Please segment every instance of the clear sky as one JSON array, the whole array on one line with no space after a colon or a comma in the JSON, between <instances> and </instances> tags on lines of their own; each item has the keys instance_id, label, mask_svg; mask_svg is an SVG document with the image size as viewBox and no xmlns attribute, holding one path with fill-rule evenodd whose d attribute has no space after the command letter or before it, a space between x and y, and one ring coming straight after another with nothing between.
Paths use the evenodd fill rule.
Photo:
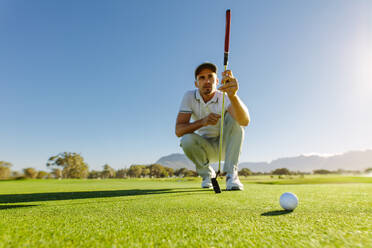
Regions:
<instances>
[{"instance_id":1,"label":"clear sky","mask_svg":"<svg viewBox=\"0 0 372 248\"><path fill-rule=\"evenodd\" d=\"M248 107L251 115L251 122L247 130L240 162L267 161L280 157L314 153L325 154L341 153L346 151L372 148L372 0L323 0L301 1L292 0L238 1L180 1L168 0L99 1L1 0L0 8L0 159L13 163L16 170L27 167L43 169L49 157L65 151L81 153L91 169L101 169L106 162L115 168L123 168L135 163L145 164L152 163L162 156L182 152L174 132L175 121L183 94L194 87L193 71L200 62L212 61L222 69L224 40L225 10L230 7L232 15L229 66L241 85L238 94Z\"/></svg>"}]
</instances>

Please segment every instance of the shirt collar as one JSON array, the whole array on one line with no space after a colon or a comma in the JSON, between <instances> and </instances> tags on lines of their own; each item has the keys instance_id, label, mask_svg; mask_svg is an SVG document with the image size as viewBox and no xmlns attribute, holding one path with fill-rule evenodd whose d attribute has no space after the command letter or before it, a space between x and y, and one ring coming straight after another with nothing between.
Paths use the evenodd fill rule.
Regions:
<instances>
[{"instance_id":1,"label":"shirt collar","mask_svg":"<svg viewBox=\"0 0 372 248\"><path fill-rule=\"evenodd\" d=\"M218 101L218 91L219 93L218 89L215 94L211 100L207 103L205 104L212 103L217 103ZM200 94L199 89L197 89L195 94L195 98L201 102L205 102L204 101L201 95Z\"/></svg>"}]
</instances>

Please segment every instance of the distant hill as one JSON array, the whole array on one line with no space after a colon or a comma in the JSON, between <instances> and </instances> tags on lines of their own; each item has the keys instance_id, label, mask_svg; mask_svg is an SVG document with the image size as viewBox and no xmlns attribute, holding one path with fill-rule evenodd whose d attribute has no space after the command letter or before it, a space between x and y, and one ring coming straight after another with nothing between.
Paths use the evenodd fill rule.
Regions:
<instances>
[{"instance_id":1,"label":"distant hill","mask_svg":"<svg viewBox=\"0 0 372 248\"><path fill-rule=\"evenodd\" d=\"M160 158L156 163L161 164L161 165L175 169L186 168L191 170L195 170L195 167L193 163L183 154L178 153L174 153Z\"/></svg>"},{"instance_id":2,"label":"distant hill","mask_svg":"<svg viewBox=\"0 0 372 248\"><path fill-rule=\"evenodd\" d=\"M326 157L317 155L301 155L293 157L279 158L270 162L243 162L239 164L239 169L248 168L255 172L269 172L278 168L287 168L292 171L296 171L311 172L316 169L339 170L337 169L350 170L357 170L361 171L366 169L372 167L372 149L361 151L351 151L336 155ZM171 168L176 169L184 167L190 169L195 170L195 167L191 161L183 154L178 153L162 157L155 163L158 163Z\"/></svg>"}]
</instances>

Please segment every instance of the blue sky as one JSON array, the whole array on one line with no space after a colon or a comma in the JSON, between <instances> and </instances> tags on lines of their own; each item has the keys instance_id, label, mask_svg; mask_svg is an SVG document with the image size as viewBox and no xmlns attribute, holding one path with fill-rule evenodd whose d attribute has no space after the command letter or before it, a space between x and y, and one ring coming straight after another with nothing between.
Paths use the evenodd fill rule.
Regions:
<instances>
[{"instance_id":1,"label":"blue sky","mask_svg":"<svg viewBox=\"0 0 372 248\"><path fill-rule=\"evenodd\" d=\"M0 159L13 163L16 170L27 167L46 169L45 164L50 156L66 151L81 153L91 169L101 169L106 162L115 168L127 167L134 163L145 164L152 163L162 156L182 152L174 132L175 120L183 93L194 88L193 71L202 61L213 61L222 70L225 20L225 9L230 8L232 13L229 67L240 82L239 96L249 108L252 122L246 129L246 136L240 161L268 161L281 157L315 153L324 154L342 153L346 151L372 148L372 2L366 0L294 1L137 1L12 1L2 0L0 4L0 114L1 118L0 143Z\"/></svg>"}]
</instances>

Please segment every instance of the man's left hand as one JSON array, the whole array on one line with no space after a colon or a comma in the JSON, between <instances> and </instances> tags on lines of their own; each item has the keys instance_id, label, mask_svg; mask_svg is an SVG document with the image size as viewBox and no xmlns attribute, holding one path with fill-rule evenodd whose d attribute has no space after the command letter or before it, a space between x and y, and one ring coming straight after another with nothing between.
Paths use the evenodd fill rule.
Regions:
<instances>
[{"instance_id":1,"label":"man's left hand","mask_svg":"<svg viewBox=\"0 0 372 248\"><path fill-rule=\"evenodd\" d=\"M223 92L225 92L227 93L229 97L231 97L235 96L238 90L238 84L237 80L233 75L231 70L227 70L223 72L222 73L222 84L218 89Z\"/></svg>"}]
</instances>

